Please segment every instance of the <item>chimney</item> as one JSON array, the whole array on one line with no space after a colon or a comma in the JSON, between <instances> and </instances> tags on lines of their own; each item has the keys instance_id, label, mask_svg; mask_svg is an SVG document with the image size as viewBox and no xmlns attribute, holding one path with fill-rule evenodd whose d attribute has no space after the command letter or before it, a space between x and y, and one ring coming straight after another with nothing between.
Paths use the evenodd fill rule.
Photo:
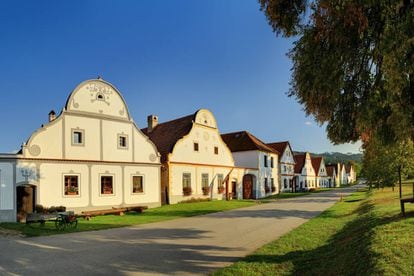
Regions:
<instances>
[{"instance_id":1,"label":"chimney","mask_svg":"<svg viewBox=\"0 0 414 276\"><path fill-rule=\"evenodd\" d=\"M156 127L158 123L158 117L154 115L150 115L147 117L148 127L148 133L151 133Z\"/></svg>"},{"instance_id":2,"label":"chimney","mask_svg":"<svg viewBox=\"0 0 414 276\"><path fill-rule=\"evenodd\" d=\"M55 120L56 118L56 114L54 110L53 110L49 112L49 122L51 122Z\"/></svg>"}]
</instances>

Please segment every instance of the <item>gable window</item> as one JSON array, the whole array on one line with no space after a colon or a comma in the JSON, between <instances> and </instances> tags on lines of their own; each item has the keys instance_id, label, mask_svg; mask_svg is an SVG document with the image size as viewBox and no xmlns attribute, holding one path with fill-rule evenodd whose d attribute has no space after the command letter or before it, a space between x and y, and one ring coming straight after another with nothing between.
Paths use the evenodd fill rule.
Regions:
<instances>
[{"instance_id":1,"label":"gable window","mask_svg":"<svg viewBox=\"0 0 414 276\"><path fill-rule=\"evenodd\" d=\"M271 164L271 168L274 168L274 159L272 156L270 159L270 164L271 162L270 166Z\"/></svg>"},{"instance_id":2,"label":"gable window","mask_svg":"<svg viewBox=\"0 0 414 276\"><path fill-rule=\"evenodd\" d=\"M97 96L97 100L99 100L104 101L105 99L103 94L102 93L98 93Z\"/></svg>"},{"instance_id":3,"label":"gable window","mask_svg":"<svg viewBox=\"0 0 414 276\"><path fill-rule=\"evenodd\" d=\"M66 196L70 196L79 195L79 177L76 175L65 175L64 178L64 195Z\"/></svg>"},{"instance_id":4,"label":"gable window","mask_svg":"<svg viewBox=\"0 0 414 276\"><path fill-rule=\"evenodd\" d=\"M219 151L218 147L214 147L214 154L218 155Z\"/></svg>"},{"instance_id":5,"label":"gable window","mask_svg":"<svg viewBox=\"0 0 414 276\"><path fill-rule=\"evenodd\" d=\"M128 147L128 139L127 135L118 135L118 148L121 149L127 149Z\"/></svg>"},{"instance_id":6,"label":"gable window","mask_svg":"<svg viewBox=\"0 0 414 276\"><path fill-rule=\"evenodd\" d=\"M194 147L194 151L197 151L198 153L199 149L199 144L195 142L193 146Z\"/></svg>"},{"instance_id":7,"label":"gable window","mask_svg":"<svg viewBox=\"0 0 414 276\"><path fill-rule=\"evenodd\" d=\"M139 175L136 175L132 176L132 193L136 194L139 193L143 193L144 191L144 189L143 176Z\"/></svg>"},{"instance_id":8,"label":"gable window","mask_svg":"<svg viewBox=\"0 0 414 276\"><path fill-rule=\"evenodd\" d=\"M268 158L266 154L264 157L264 167L268 167Z\"/></svg>"},{"instance_id":9,"label":"gable window","mask_svg":"<svg viewBox=\"0 0 414 276\"><path fill-rule=\"evenodd\" d=\"M77 130L72 130L72 145L79 146L83 146L84 144L84 132L85 131L76 129Z\"/></svg>"},{"instance_id":10,"label":"gable window","mask_svg":"<svg viewBox=\"0 0 414 276\"><path fill-rule=\"evenodd\" d=\"M209 175L207 174L203 174L200 176L202 176L201 180L202 180L201 182L202 188L207 188L209 185Z\"/></svg>"},{"instance_id":11,"label":"gable window","mask_svg":"<svg viewBox=\"0 0 414 276\"><path fill-rule=\"evenodd\" d=\"M114 194L113 177L114 176L101 176L101 194L108 195L112 195Z\"/></svg>"}]
</instances>

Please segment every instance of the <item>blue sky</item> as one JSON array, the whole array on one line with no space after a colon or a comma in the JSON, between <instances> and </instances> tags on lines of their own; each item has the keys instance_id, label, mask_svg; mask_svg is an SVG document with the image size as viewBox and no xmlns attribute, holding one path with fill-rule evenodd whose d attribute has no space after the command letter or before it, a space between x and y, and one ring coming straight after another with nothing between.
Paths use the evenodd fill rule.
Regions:
<instances>
[{"instance_id":1,"label":"blue sky","mask_svg":"<svg viewBox=\"0 0 414 276\"><path fill-rule=\"evenodd\" d=\"M157 114L161 122L170 120L192 113L201 108L210 109L215 115L222 133L241 130L247 130L266 142L290 140L294 150L355 152L359 151L359 143L334 146L328 141L324 127L320 127L302 111L302 107L293 99L286 96L289 86L291 62L285 55L292 46L292 40L275 37L256 0L162 1L80 1L0 1L0 121L1 127L0 152L10 152L17 149L39 126L47 121L47 114L51 110L61 111L70 92L83 80L95 78L99 75L116 86L126 98L131 114L140 128L146 127L146 117L150 114Z\"/></svg>"}]
</instances>

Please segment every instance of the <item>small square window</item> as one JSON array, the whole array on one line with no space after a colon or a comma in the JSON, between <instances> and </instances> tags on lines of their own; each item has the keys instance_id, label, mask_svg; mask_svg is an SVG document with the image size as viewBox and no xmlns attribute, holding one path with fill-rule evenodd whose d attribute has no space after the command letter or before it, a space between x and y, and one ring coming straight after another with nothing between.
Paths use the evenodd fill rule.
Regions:
<instances>
[{"instance_id":1,"label":"small square window","mask_svg":"<svg viewBox=\"0 0 414 276\"><path fill-rule=\"evenodd\" d=\"M80 146L84 145L84 131L82 130L73 130L72 133L72 145Z\"/></svg>"},{"instance_id":2,"label":"small square window","mask_svg":"<svg viewBox=\"0 0 414 276\"><path fill-rule=\"evenodd\" d=\"M143 176L133 176L132 181L132 191L134 194L139 193L143 193L144 191L144 189Z\"/></svg>"},{"instance_id":3,"label":"small square window","mask_svg":"<svg viewBox=\"0 0 414 276\"><path fill-rule=\"evenodd\" d=\"M128 139L126 135L118 135L118 148L123 149L129 148L128 147Z\"/></svg>"},{"instance_id":4,"label":"small square window","mask_svg":"<svg viewBox=\"0 0 414 276\"><path fill-rule=\"evenodd\" d=\"M194 151L197 151L198 153L199 149L199 144L198 143L194 143Z\"/></svg>"},{"instance_id":5,"label":"small square window","mask_svg":"<svg viewBox=\"0 0 414 276\"><path fill-rule=\"evenodd\" d=\"M114 176L101 176L101 194L108 195L112 195L114 194L113 177Z\"/></svg>"},{"instance_id":6,"label":"small square window","mask_svg":"<svg viewBox=\"0 0 414 276\"><path fill-rule=\"evenodd\" d=\"M79 177L76 175L65 175L64 178L64 195L67 196L75 196L79 195Z\"/></svg>"},{"instance_id":7,"label":"small square window","mask_svg":"<svg viewBox=\"0 0 414 276\"><path fill-rule=\"evenodd\" d=\"M214 147L214 154L218 155L219 151L218 147Z\"/></svg>"}]
</instances>

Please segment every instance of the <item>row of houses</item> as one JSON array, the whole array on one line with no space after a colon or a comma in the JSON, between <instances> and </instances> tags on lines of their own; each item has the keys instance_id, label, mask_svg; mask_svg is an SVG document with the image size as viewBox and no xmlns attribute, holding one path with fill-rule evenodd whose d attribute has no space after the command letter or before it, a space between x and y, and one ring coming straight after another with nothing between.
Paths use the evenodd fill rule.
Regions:
<instances>
[{"instance_id":1,"label":"row of houses","mask_svg":"<svg viewBox=\"0 0 414 276\"><path fill-rule=\"evenodd\" d=\"M34 211L36 205L51 206L65 206L74 212L141 205L156 207L162 204L173 204L191 198L201 198L222 199L226 198L247 199L261 198L276 193L323 187L333 187L356 180L353 168L339 164L326 166L322 157L311 157L309 153L294 154L289 142L265 143L247 131L224 134L220 133L214 116L209 110L203 109L184 117L161 123L155 115L149 115L147 128L140 129L131 118L126 102L119 91L111 84L99 78L82 82L70 94L62 111L58 116L53 111L49 113L49 121L34 132L17 154L0 154L0 221L15 221Z\"/></svg>"}]
</instances>

